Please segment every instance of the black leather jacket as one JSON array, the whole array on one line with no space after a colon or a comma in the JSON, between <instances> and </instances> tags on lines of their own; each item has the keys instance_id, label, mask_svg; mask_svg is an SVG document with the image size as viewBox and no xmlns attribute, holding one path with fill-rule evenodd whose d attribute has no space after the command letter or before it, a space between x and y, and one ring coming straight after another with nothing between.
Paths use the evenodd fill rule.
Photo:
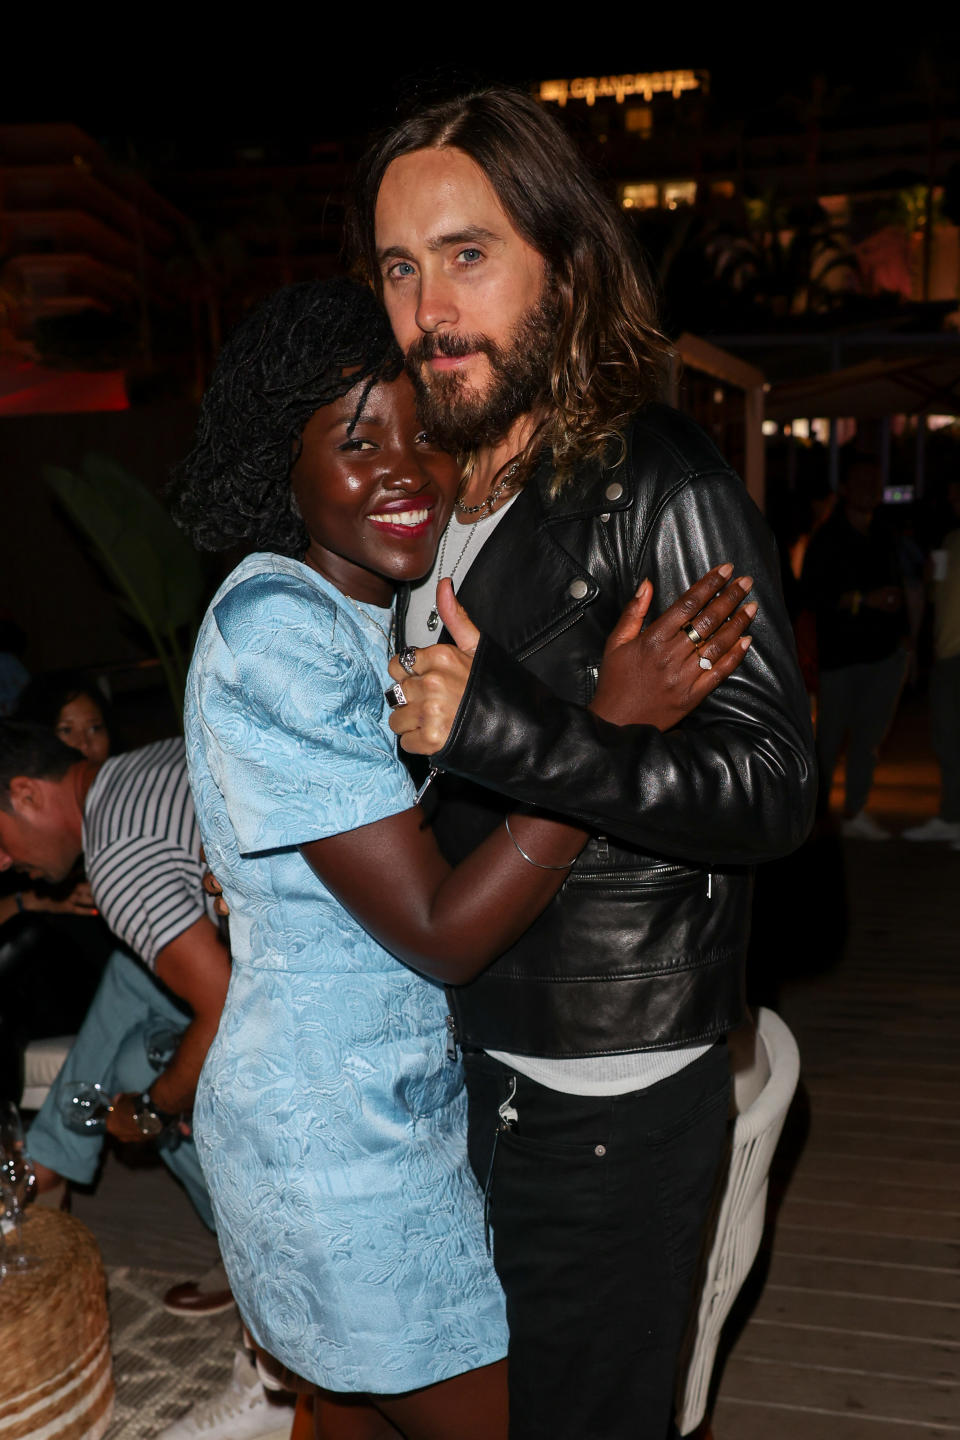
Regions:
<instances>
[{"instance_id":1,"label":"black leather jacket","mask_svg":"<svg viewBox=\"0 0 960 1440\"><path fill-rule=\"evenodd\" d=\"M434 827L444 852L455 863L500 822L513 799L575 818L595 833L558 895L524 936L477 980L449 992L461 1044L543 1056L593 1055L693 1044L715 1037L741 1022L743 1004L743 963L749 931L752 863L787 854L804 839L812 818L815 778L809 708L782 599L775 545L743 485L693 421L659 405L634 417L625 460L617 468L584 467L558 499L550 498L547 465L528 484L470 568L459 597L483 633L464 698L439 763ZM654 582L653 612L660 613L709 568L725 560L754 577L753 646L739 669L679 726L663 734L648 726L614 727L587 712L606 637L642 577Z\"/></svg>"}]
</instances>

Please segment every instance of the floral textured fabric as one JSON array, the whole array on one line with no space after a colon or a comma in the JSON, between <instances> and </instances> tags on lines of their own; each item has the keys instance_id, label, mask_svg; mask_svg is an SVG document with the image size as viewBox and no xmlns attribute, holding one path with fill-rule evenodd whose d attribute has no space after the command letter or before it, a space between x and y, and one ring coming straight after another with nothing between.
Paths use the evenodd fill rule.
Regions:
<instances>
[{"instance_id":1,"label":"floral textured fabric","mask_svg":"<svg viewBox=\"0 0 960 1440\"><path fill-rule=\"evenodd\" d=\"M213 1202L222 1254L239 1307L257 1342L301 1376L332 1390L399 1393L490 1363L507 1353L503 1297L484 1248L481 1199L465 1155L466 1104L461 1069L446 1058L443 990L393 958L344 910L313 873L297 846L402 812L413 804L413 790L385 718L389 613L348 599L295 559L254 554L222 585L203 623L188 681L185 721L189 769L206 854L229 902L233 973L219 1031L206 1059L193 1112L197 1146Z\"/></svg>"}]
</instances>

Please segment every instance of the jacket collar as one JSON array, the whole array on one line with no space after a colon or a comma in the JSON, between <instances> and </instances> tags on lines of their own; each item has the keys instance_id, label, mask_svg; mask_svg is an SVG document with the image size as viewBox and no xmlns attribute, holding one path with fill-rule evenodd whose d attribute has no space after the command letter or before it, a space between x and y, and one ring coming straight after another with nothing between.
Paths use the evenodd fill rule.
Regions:
<instances>
[{"instance_id":1,"label":"jacket collar","mask_svg":"<svg viewBox=\"0 0 960 1440\"><path fill-rule=\"evenodd\" d=\"M574 554L561 527L566 522L584 520L628 508L633 502L633 491L626 479L598 464L580 466L571 484L556 499L549 496L550 462L543 461L507 514L484 545L460 586L459 597L476 625L521 660L572 625L599 594L599 584L582 560L583 545L578 543Z\"/></svg>"}]
</instances>

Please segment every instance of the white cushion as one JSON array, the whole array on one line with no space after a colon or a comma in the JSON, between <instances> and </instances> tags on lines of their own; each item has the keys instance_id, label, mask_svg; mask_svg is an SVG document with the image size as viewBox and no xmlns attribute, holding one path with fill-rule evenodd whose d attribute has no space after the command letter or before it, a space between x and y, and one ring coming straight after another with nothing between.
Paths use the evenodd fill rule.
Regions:
<instances>
[{"instance_id":1,"label":"white cushion","mask_svg":"<svg viewBox=\"0 0 960 1440\"><path fill-rule=\"evenodd\" d=\"M66 1035L34 1040L28 1044L24 1057L24 1088L20 1103L23 1109L38 1110L43 1103L50 1086L56 1078L75 1040L75 1035Z\"/></svg>"}]
</instances>

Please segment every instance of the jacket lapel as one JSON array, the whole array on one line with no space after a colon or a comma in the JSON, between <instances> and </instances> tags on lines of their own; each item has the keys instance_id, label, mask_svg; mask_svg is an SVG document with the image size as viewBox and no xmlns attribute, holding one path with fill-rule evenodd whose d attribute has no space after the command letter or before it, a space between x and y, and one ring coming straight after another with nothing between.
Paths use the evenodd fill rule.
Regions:
<instances>
[{"instance_id":1,"label":"jacket lapel","mask_svg":"<svg viewBox=\"0 0 960 1440\"><path fill-rule=\"evenodd\" d=\"M615 506L604 494L600 467L593 467L594 473L577 473L568 493L553 501L548 495L549 468L540 468L475 558L457 594L476 625L518 658L523 658L572 625L599 592L597 581L585 563L583 521L608 509L621 508L629 502L625 490ZM567 539L579 539L575 554Z\"/></svg>"}]
</instances>

